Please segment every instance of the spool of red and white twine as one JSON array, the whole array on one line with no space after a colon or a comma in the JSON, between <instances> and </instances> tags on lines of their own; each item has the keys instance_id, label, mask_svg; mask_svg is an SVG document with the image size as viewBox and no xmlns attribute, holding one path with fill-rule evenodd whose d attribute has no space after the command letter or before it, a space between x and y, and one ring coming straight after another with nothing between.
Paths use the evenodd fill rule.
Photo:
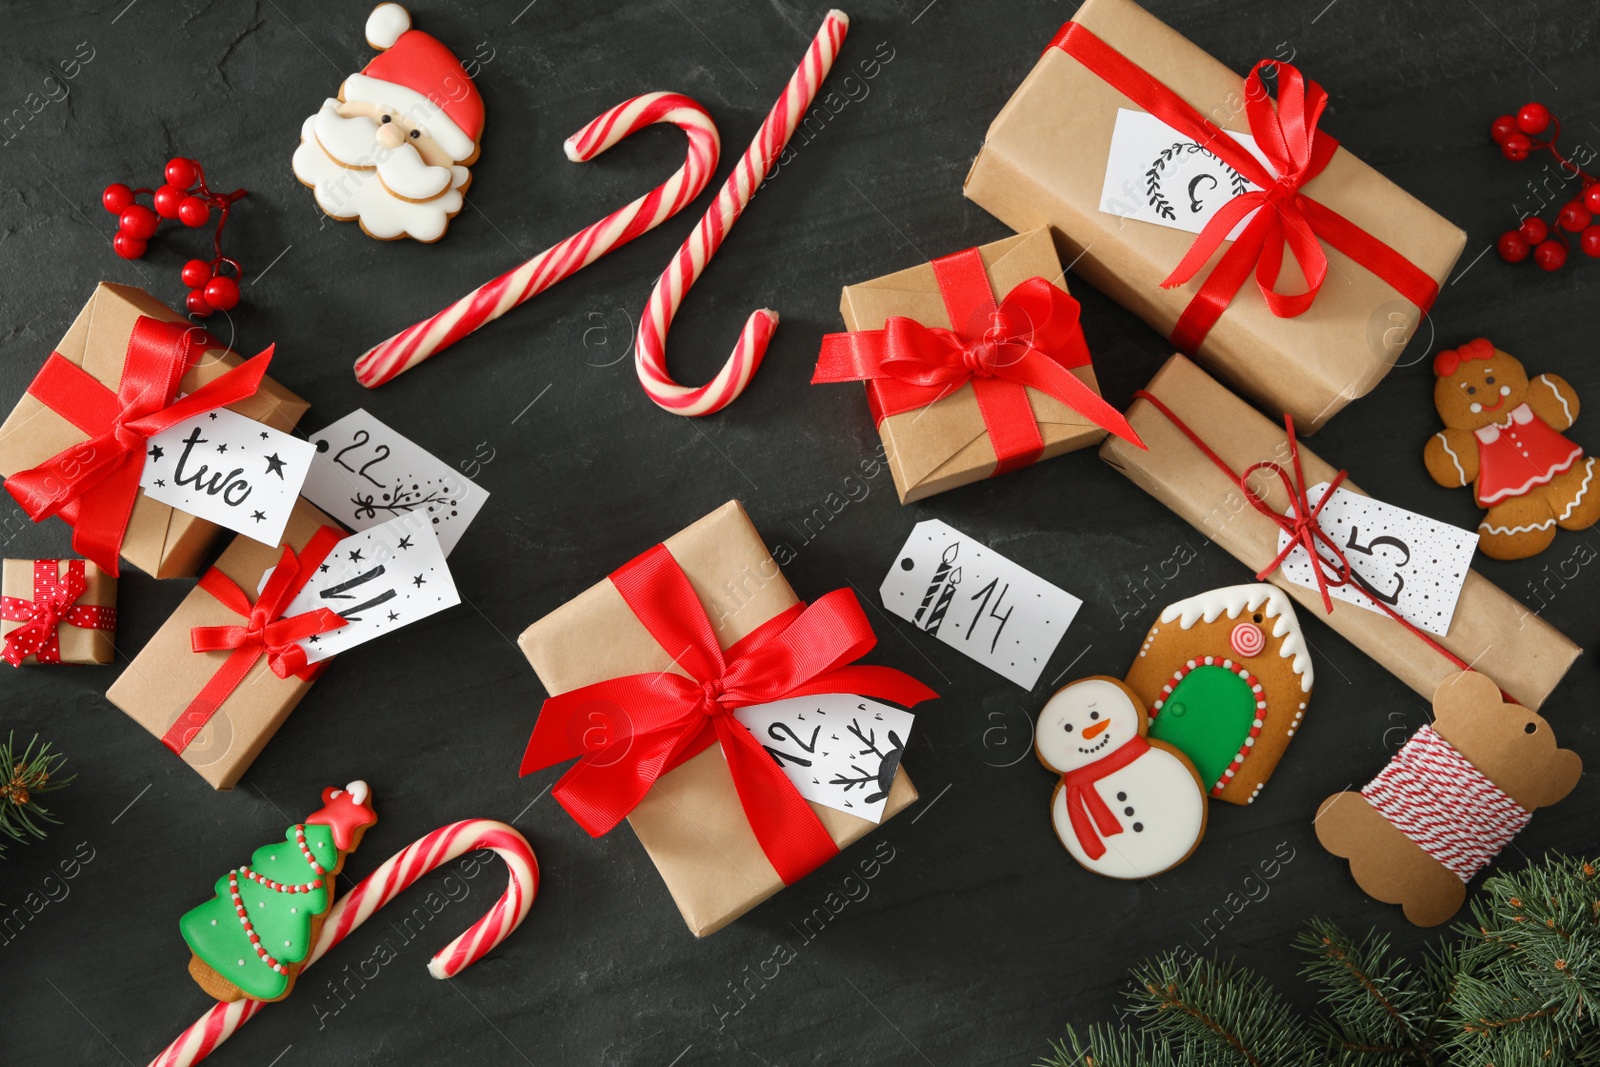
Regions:
<instances>
[{"instance_id":1,"label":"spool of red and white twine","mask_svg":"<svg viewBox=\"0 0 1600 1067\"><path fill-rule=\"evenodd\" d=\"M313 964L373 914L425 874L471 850L487 848L497 853L509 868L508 887L487 914L434 955L427 968L435 978L451 978L495 948L525 919L538 890L538 865L526 840L514 828L492 820L465 820L437 829L388 859L331 906L302 971ZM188 1067L201 1061L265 1006L264 1001L244 999L232 1002L219 1002L186 1030L153 1061L150 1067Z\"/></svg>"},{"instance_id":2,"label":"spool of red and white twine","mask_svg":"<svg viewBox=\"0 0 1600 1067\"><path fill-rule=\"evenodd\" d=\"M761 308L750 315L730 357L712 381L698 388L679 385L666 370L665 342L670 325L689 288L697 280L787 144L829 72L848 30L849 16L838 10L830 10L783 92L703 218L657 282L640 321L635 350L637 374L649 398L661 407L680 415L699 416L719 411L741 394L760 365L779 318L776 311Z\"/></svg>"},{"instance_id":3,"label":"spool of red and white twine","mask_svg":"<svg viewBox=\"0 0 1600 1067\"><path fill-rule=\"evenodd\" d=\"M1431 727L1425 725L1412 736L1383 770L1360 791L1371 806L1422 849L1466 883L1528 824L1531 814L1485 776Z\"/></svg>"}]
</instances>

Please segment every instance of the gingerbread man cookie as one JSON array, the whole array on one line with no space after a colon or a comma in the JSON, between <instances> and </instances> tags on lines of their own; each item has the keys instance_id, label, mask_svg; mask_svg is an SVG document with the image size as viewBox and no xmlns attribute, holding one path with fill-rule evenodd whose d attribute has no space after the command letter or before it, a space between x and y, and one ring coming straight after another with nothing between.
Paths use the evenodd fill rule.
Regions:
<instances>
[{"instance_id":1,"label":"gingerbread man cookie","mask_svg":"<svg viewBox=\"0 0 1600 1067\"><path fill-rule=\"evenodd\" d=\"M366 23L367 42L380 52L361 73L347 77L336 98L330 98L302 124L301 143L292 157L295 177L314 190L317 204L327 215L342 221L357 220L366 234L385 241L409 237L427 244L439 240L463 205L463 195L472 179L468 168L478 158L484 113L481 96L459 60L436 38L411 28L410 14L398 3L382 3L371 12Z\"/></svg>"},{"instance_id":2,"label":"gingerbread man cookie","mask_svg":"<svg viewBox=\"0 0 1600 1067\"><path fill-rule=\"evenodd\" d=\"M1478 504L1488 510L1479 526L1479 546L1486 555L1503 561L1536 555L1553 541L1556 528L1585 529L1600 521L1600 493L1593 484L1596 460L1563 435L1579 414L1579 400L1571 385L1555 374L1541 374L1530 380L1520 362L1482 338L1436 355L1434 402L1446 428L1432 436L1425 447L1424 460L1432 479L1445 487L1473 486Z\"/></svg>"}]
</instances>

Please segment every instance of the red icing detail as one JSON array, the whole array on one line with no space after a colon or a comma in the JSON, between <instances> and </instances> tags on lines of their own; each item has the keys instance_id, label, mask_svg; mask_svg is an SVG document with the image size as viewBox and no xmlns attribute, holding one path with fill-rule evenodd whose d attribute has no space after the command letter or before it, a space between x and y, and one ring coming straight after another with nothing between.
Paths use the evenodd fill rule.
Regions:
<instances>
[{"instance_id":1,"label":"red icing detail","mask_svg":"<svg viewBox=\"0 0 1600 1067\"><path fill-rule=\"evenodd\" d=\"M1491 342L1483 338L1468 342L1456 349L1442 351L1436 355L1433 365L1434 374L1438 377L1448 377L1455 374L1462 362L1473 360L1489 360L1493 358L1495 350Z\"/></svg>"},{"instance_id":2,"label":"red icing detail","mask_svg":"<svg viewBox=\"0 0 1600 1067\"><path fill-rule=\"evenodd\" d=\"M442 110L461 131L475 143L479 140L484 120L483 102L472 79L449 48L427 33L412 29L402 34L393 47L376 55L362 72L367 77L404 86L423 95Z\"/></svg>"},{"instance_id":3,"label":"red icing detail","mask_svg":"<svg viewBox=\"0 0 1600 1067\"><path fill-rule=\"evenodd\" d=\"M1492 441L1485 440L1480 430L1475 433L1479 454L1479 470L1475 493L1479 506L1489 507L1506 499L1520 497L1534 487L1545 484L1570 468L1583 454L1581 448L1551 427L1528 408L1528 422L1519 423L1517 417L1528 405L1524 404L1513 410L1506 424L1494 427L1498 432Z\"/></svg>"},{"instance_id":4,"label":"red icing detail","mask_svg":"<svg viewBox=\"0 0 1600 1067\"><path fill-rule=\"evenodd\" d=\"M1241 622L1234 627L1230 634L1230 646L1234 653L1242 657L1253 657L1260 654L1266 647L1265 635L1259 626L1252 622Z\"/></svg>"},{"instance_id":5,"label":"red icing detail","mask_svg":"<svg viewBox=\"0 0 1600 1067\"><path fill-rule=\"evenodd\" d=\"M370 793L367 803L357 804L346 790L330 786L322 792L324 807L306 819L304 823L327 826L332 830L335 846L342 852L348 852L352 848L355 832L376 823L377 817L370 803Z\"/></svg>"}]
</instances>

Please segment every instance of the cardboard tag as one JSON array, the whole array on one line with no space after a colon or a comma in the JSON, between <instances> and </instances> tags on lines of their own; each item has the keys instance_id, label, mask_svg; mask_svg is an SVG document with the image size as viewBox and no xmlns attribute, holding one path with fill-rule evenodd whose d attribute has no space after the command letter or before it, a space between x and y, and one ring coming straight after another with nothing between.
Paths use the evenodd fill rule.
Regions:
<instances>
[{"instance_id":1,"label":"cardboard tag","mask_svg":"<svg viewBox=\"0 0 1600 1067\"><path fill-rule=\"evenodd\" d=\"M148 497L272 546L279 544L315 452L310 444L222 407L187 420L148 439L140 484Z\"/></svg>"},{"instance_id":2,"label":"cardboard tag","mask_svg":"<svg viewBox=\"0 0 1600 1067\"><path fill-rule=\"evenodd\" d=\"M1218 156L1146 112L1118 108L1109 150L1099 210L1105 213L1198 234L1217 211L1236 196L1260 189ZM1234 140L1272 170L1252 135L1228 131ZM1250 212L1227 236L1234 240L1255 212Z\"/></svg>"},{"instance_id":3,"label":"cardboard tag","mask_svg":"<svg viewBox=\"0 0 1600 1067\"><path fill-rule=\"evenodd\" d=\"M880 593L885 609L1027 689L1031 689L1083 602L938 520L926 520L916 525L881 585Z\"/></svg>"},{"instance_id":4,"label":"cardboard tag","mask_svg":"<svg viewBox=\"0 0 1600 1067\"><path fill-rule=\"evenodd\" d=\"M751 731L805 799L878 823L909 738L914 718L911 712L857 696L840 693L789 699L736 709L732 714Z\"/></svg>"},{"instance_id":5,"label":"cardboard tag","mask_svg":"<svg viewBox=\"0 0 1600 1067\"><path fill-rule=\"evenodd\" d=\"M1345 556L1354 577L1365 590L1415 626L1440 636L1448 635L1452 617L1478 543L1478 535L1340 487L1319 513L1320 525ZM1285 578L1304 587L1317 589L1311 560L1302 546L1296 546L1281 565ZM1332 597L1384 614L1368 597L1348 586L1328 586ZM1308 487L1307 497L1314 509L1328 489L1329 481ZM1289 545L1289 534L1279 531L1278 551Z\"/></svg>"}]
</instances>

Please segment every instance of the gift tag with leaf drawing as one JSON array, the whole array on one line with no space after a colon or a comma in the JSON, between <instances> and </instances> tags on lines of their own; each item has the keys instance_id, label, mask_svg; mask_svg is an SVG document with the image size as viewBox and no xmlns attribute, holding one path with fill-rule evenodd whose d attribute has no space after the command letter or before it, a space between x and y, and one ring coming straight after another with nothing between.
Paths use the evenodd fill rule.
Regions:
<instances>
[{"instance_id":1,"label":"gift tag with leaf drawing","mask_svg":"<svg viewBox=\"0 0 1600 1067\"><path fill-rule=\"evenodd\" d=\"M732 714L752 733L805 799L878 823L911 732L914 716L908 711L854 695L828 694L784 700L736 709Z\"/></svg>"},{"instance_id":2,"label":"gift tag with leaf drawing","mask_svg":"<svg viewBox=\"0 0 1600 1067\"><path fill-rule=\"evenodd\" d=\"M1183 136L1150 113L1119 108L1112 133L1099 209L1106 213L1198 234L1224 204L1257 187L1206 146ZM1266 158L1248 133L1229 133L1241 146L1266 164ZM1244 217L1227 236L1236 238L1250 216Z\"/></svg>"}]
</instances>

